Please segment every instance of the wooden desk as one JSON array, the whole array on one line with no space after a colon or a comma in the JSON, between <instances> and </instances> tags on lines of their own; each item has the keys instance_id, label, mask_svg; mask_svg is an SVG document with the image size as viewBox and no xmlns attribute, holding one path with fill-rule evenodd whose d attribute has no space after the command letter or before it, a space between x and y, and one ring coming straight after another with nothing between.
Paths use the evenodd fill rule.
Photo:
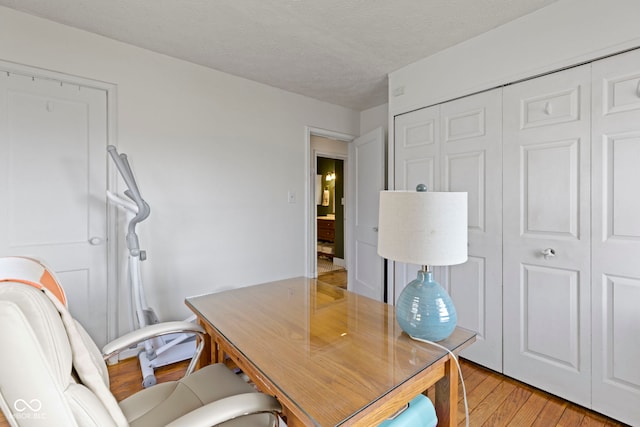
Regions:
<instances>
[{"instance_id":1,"label":"wooden desk","mask_svg":"<svg viewBox=\"0 0 640 427\"><path fill-rule=\"evenodd\" d=\"M296 278L186 299L186 303L192 309L211 338L201 363L221 362L227 354L263 392L273 395L281 402L288 427L309 426L375 426L397 411L418 394L436 384L435 404L440 426L457 426L458 370L448 353L438 348L411 340L397 324L392 306L306 278ZM439 343L454 351L458 351L475 341L475 333L458 328L451 337Z\"/></svg>"}]
</instances>

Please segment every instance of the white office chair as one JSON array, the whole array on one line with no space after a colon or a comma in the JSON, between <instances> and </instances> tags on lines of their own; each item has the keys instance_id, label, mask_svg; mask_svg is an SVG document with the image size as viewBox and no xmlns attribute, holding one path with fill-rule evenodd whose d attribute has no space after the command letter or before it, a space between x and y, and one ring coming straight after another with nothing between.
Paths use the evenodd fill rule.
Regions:
<instances>
[{"instance_id":1,"label":"white office chair","mask_svg":"<svg viewBox=\"0 0 640 427\"><path fill-rule=\"evenodd\" d=\"M56 295L49 290L47 281L36 278L45 267L35 259L10 257L0 259L0 343L2 347L0 361L0 406L10 424L16 426L131 426L135 427L158 426L210 426L220 424L227 427L254 426L275 427L281 407L275 398L258 392L221 364L207 366L177 381L162 383L139 392L118 403L110 392L108 373L104 360L112 355L136 342L159 334L172 333L186 328L202 336L205 332L200 326L186 322L168 322L137 330L105 346L103 355L80 324L71 317L64 303L64 293ZM16 277L15 263L23 263L25 277Z\"/></svg>"}]
</instances>

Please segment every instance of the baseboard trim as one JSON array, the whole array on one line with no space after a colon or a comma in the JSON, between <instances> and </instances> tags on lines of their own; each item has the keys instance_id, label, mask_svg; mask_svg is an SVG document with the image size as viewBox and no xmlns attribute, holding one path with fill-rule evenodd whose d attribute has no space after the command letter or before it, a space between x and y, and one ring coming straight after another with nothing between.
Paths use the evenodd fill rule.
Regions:
<instances>
[{"instance_id":1,"label":"baseboard trim","mask_svg":"<svg viewBox=\"0 0 640 427\"><path fill-rule=\"evenodd\" d=\"M118 354L112 357L107 360L107 364L112 365L124 360L137 357L139 353L144 349L143 344L139 344L137 347L129 348L124 350Z\"/></svg>"}]
</instances>

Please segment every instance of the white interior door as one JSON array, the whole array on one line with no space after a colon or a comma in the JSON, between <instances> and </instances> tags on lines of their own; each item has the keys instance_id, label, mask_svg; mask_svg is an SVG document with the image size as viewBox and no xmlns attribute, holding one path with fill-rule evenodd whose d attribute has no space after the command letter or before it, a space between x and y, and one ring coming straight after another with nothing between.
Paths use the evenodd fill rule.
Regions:
<instances>
[{"instance_id":1,"label":"white interior door","mask_svg":"<svg viewBox=\"0 0 640 427\"><path fill-rule=\"evenodd\" d=\"M385 190L385 145L384 132L382 128L378 128L355 139L349 146L349 157L351 164L349 178L351 190L349 193L354 207L348 211L352 225L351 229L354 235L349 248L351 254L348 258L348 289L359 294L381 301L384 297L384 259L377 254L379 195L380 191Z\"/></svg>"},{"instance_id":2,"label":"white interior door","mask_svg":"<svg viewBox=\"0 0 640 427\"><path fill-rule=\"evenodd\" d=\"M440 106L442 183L441 191L468 192L468 261L462 264L445 268L445 281L455 305L458 316L458 325L478 333L476 343L461 353L463 357L497 371L502 372L502 149L502 89L496 89L445 103Z\"/></svg>"},{"instance_id":3,"label":"white interior door","mask_svg":"<svg viewBox=\"0 0 640 427\"><path fill-rule=\"evenodd\" d=\"M593 409L614 417L631 425L640 425L640 370L637 365L640 358L640 231L640 100L640 51L635 51L593 63L592 70L593 81L592 138L593 149L592 184L593 211L592 258L593 362L592 375Z\"/></svg>"},{"instance_id":4,"label":"white interior door","mask_svg":"<svg viewBox=\"0 0 640 427\"><path fill-rule=\"evenodd\" d=\"M107 340L107 282L106 207L105 203L107 126L106 91L13 74L0 73L0 201L0 255L31 255L42 259L53 268L62 282L68 297L70 311L87 329L94 340L101 346Z\"/></svg>"},{"instance_id":5,"label":"white interior door","mask_svg":"<svg viewBox=\"0 0 640 427\"><path fill-rule=\"evenodd\" d=\"M504 373L585 406L590 406L591 369L590 248L590 66L586 65L505 87L504 91L503 176L503 224Z\"/></svg>"}]
</instances>

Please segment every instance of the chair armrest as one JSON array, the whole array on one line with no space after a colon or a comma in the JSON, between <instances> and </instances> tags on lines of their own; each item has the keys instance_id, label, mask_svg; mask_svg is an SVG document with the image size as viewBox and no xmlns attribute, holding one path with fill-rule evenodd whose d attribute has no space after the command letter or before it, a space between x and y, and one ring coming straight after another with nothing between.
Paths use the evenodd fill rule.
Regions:
<instances>
[{"instance_id":1,"label":"chair armrest","mask_svg":"<svg viewBox=\"0 0 640 427\"><path fill-rule=\"evenodd\" d=\"M106 344L102 349L103 357L105 360L133 345L137 344L146 340L164 335L176 333L193 333L199 335L201 339L206 333L204 329L199 325L194 323L182 321L173 321L171 322L164 322L146 326L128 333Z\"/></svg>"},{"instance_id":2,"label":"chair armrest","mask_svg":"<svg viewBox=\"0 0 640 427\"><path fill-rule=\"evenodd\" d=\"M212 402L186 414L170 423L165 427L208 427L222 423L238 417L254 414L267 413L275 414L281 412L282 408L278 401L273 397L263 393L255 392L251 392L232 396Z\"/></svg>"}]
</instances>

